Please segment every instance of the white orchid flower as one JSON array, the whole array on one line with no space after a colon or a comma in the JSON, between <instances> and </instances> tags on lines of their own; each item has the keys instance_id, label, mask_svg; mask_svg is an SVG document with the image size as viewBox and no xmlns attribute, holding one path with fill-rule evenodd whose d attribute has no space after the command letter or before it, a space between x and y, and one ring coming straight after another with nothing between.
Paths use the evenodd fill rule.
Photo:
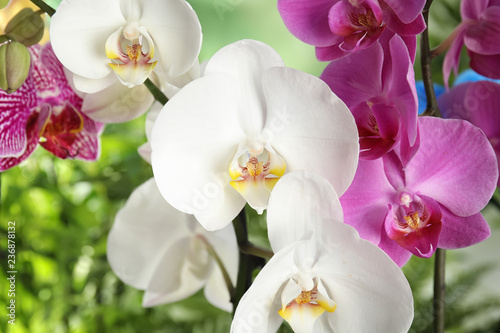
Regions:
<instances>
[{"instance_id":1,"label":"white orchid flower","mask_svg":"<svg viewBox=\"0 0 500 333\"><path fill-rule=\"evenodd\" d=\"M232 225L216 232L209 232L202 228L192 215L188 215L176 210L164 201L152 178L134 191L123 208L118 213L108 238L107 251L108 260L113 270L122 281L138 289L145 290L143 305L147 307L178 301L192 295L205 285L204 293L209 302L225 311L231 311L230 295L221 270L212 255L209 254L209 249L213 249L221 260L233 285L236 281L239 253L235 235Z\"/></svg>"},{"instance_id":2,"label":"white orchid flower","mask_svg":"<svg viewBox=\"0 0 500 333\"><path fill-rule=\"evenodd\" d=\"M252 285L242 298L236 310L231 329L233 333L247 333L252 332L265 333L276 332L285 319L296 333L323 333L330 332L367 333L397 333L408 332L413 318L413 302L411 289L402 271L383 251L371 243L360 238L355 229L335 219L342 218L336 193L326 180L311 174L293 172L280 180L273 191L268 208L268 225L273 249L276 253L261 271Z\"/></svg>"},{"instance_id":3,"label":"white orchid flower","mask_svg":"<svg viewBox=\"0 0 500 333\"><path fill-rule=\"evenodd\" d=\"M118 79L122 84L131 87L142 84L153 71L165 80L174 79L188 71L196 61L201 47L201 28L196 13L185 0L62 0L51 20L50 31L52 45L57 56L66 68L76 74L74 79L76 88L84 92L91 93L108 87Z\"/></svg>"},{"instance_id":4,"label":"white orchid flower","mask_svg":"<svg viewBox=\"0 0 500 333\"><path fill-rule=\"evenodd\" d=\"M352 181L357 165L359 148L357 131L353 117L343 102L333 94L327 85L316 77L284 66L282 59L272 48L260 42L249 40L243 40L225 47L216 53L208 63L203 76L182 88L164 107L154 125L151 139L153 172L160 191L167 201L179 210L195 215L202 225L209 230L219 229L227 225L241 210L246 202L260 213L266 208L271 190L285 172L296 170L311 170L327 178L333 185L338 193L343 193Z\"/></svg>"}]
</instances>

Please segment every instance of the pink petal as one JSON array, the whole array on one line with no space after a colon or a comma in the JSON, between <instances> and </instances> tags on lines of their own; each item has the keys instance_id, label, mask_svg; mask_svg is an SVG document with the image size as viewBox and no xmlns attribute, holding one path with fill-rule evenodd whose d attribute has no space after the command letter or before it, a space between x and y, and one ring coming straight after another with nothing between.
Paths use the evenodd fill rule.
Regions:
<instances>
[{"instance_id":1,"label":"pink petal","mask_svg":"<svg viewBox=\"0 0 500 333\"><path fill-rule=\"evenodd\" d=\"M367 102L371 97L379 96L382 92L382 81L381 81L384 56L381 45L377 43L370 48L330 63L321 74L320 78L327 83L335 94L349 107L351 107L362 102ZM355 95L352 91L356 91Z\"/></svg>"},{"instance_id":2,"label":"pink petal","mask_svg":"<svg viewBox=\"0 0 500 333\"><path fill-rule=\"evenodd\" d=\"M345 51L339 48L340 43L331 46L323 47L316 47L315 50L316 56L319 61L330 61L338 59L350 54L350 52Z\"/></svg>"},{"instance_id":3,"label":"pink petal","mask_svg":"<svg viewBox=\"0 0 500 333\"><path fill-rule=\"evenodd\" d=\"M396 35L389 41L390 54L390 58L392 66L392 73L391 77L383 77L384 86L388 86L388 93L389 99L393 101L397 109L401 115L402 120L406 133L401 133L401 135L407 135L410 146L414 146L417 135L418 99L415 86L413 64L410 58L407 47L401 38Z\"/></svg>"},{"instance_id":4,"label":"pink petal","mask_svg":"<svg viewBox=\"0 0 500 333\"><path fill-rule=\"evenodd\" d=\"M498 37L500 33L500 7L489 7L481 16L481 18L477 24L471 24L465 33L464 41L466 46L470 51L484 55L492 55L500 53L500 43Z\"/></svg>"},{"instance_id":5,"label":"pink petal","mask_svg":"<svg viewBox=\"0 0 500 333\"><path fill-rule=\"evenodd\" d=\"M412 253L408 251L399 245L393 240L389 238L384 229L381 232L381 238L378 247L382 249L397 265L401 267L405 265L412 256ZM382 229L384 228L382 225Z\"/></svg>"},{"instance_id":6,"label":"pink petal","mask_svg":"<svg viewBox=\"0 0 500 333\"><path fill-rule=\"evenodd\" d=\"M465 121L452 119L442 119L430 117L421 117L419 125L421 135L420 150L406 166L406 180L408 189L432 198L459 216L469 216L477 213L487 204L496 188L498 176L498 168L495 154L486 137L480 129Z\"/></svg>"},{"instance_id":7,"label":"pink petal","mask_svg":"<svg viewBox=\"0 0 500 333\"><path fill-rule=\"evenodd\" d=\"M26 128L28 120L32 109L36 107L37 102L37 98L32 77L30 75L23 85L16 91L10 94L0 90L0 157L19 157L23 155L27 147L28 143Z\"/></svg>"},{"instance_id":8,"label":"pink petal","mask_svg":"<svg viewBox=\"0 0 500 333\"><path fill-rule=\"evenodd\" d=\"M459 217L450 212L449 210L442 206L442 212L443 216L442 221L443 226L439 240L438 245L440 248L449 249L454 249L467 247L482 241L486 239L490 236L491 232L490 228L487 222L480 213L467 217Z\"/></svg>"},{"instance_id":9,"label":"pink petal","mask_svg":"<svg viewBox=\"0 0 500 333\"><path fill-rule=\"evenodd\" d=\"M278 0L278 9L283 20L289 31L296 37L306 43L317 46L329 46L334 44L338 41L337 37L332 34L328 24L328 15L330 8L339 0L319 0L313 1L291 0Z\"/></svg>"},{"instance_id":10,"label":"pink petal","mask_svg":"<svg viewBox=\"0 0 500 333\"><path fill-rule=\"evenodd\" d=\"M446 54L443 64L443 78L445 86L448 90L448 82L451 72L452 68L456 76L457 75L458 67L460 60L460 55L464 42L463 38L468 27L468 25L463 23L454 29L455 38Z\"/></svg>"},{"instance_id":11,"label":"pink petal","mask_svg":"<svg viewBox=\"0 0 500 333\"><path fill-rule=\"evenodd\" d=\"M37 124L38 120L38 113L33 113L29 118L26 125L25 129L25 133L27 136L26 142L26 146L22 155L18 157L12 157L0 158L0 172L11 168L17 165L29 157L34 151L38 147L39 131Z\"/></svg>"},{"instance_id":12,"label":"pink petal","mask_svg":"<svg viewBox=\"0 0 500 333\"><path fill-rule=\"evenodd\" d=\"M401 161L395 152L392 151L383 156L384 171L386 176L388 180L395 189L403 189L405 186L405 177L403 165Z\"/></svg>"},{"instance_id":13,"label":"pink petal","mask_svg":"<svg viewBox=\"0 0 500 333\"><path fill-rule=\"evenodd\" d=\"M421 13L426 1L424 0L408 0L404 1L398 0L383 0L392 10L403 23L409 23L415 20L416 17Z\"/></svg>"},{"instance_id":14,"label":"pink petal","mask_svg":"<svg viewBox=\"0 0 500 333\"><path fill-rule=\"evenodd\" d=\"M500 79L500 54L492 55L483 55L476 53L468 52L470 59L470 67L475 71L480 74L489 78L496 79Z\"/></svg>"},{"instance_id":15,"label":"pink petal","mask_svg":"<svg viewBox=\"0 0 500 333\"><path fill-rule=\"evenodd\" d=\"M406 23L402 22L393 12L386 11L386 16L385 20L387 24L388 29L399 35L415 36L423 32L426 27L425 22L422 15L417 16L412 22Z\"/></svg>"},{"instance_id":16,"label":"pink petal","mask_svg":"<svg viewBox=\"0 0 500 333\"><path fill-rule=\"evenodd\" d=\"M461 11L462 19L465 20L478 20L481 14L488 6L488 4L489 0L463 0L461 4Z\"/></svg>"},{"instance_id":17,"label":"pink petal","mask_svg":"<svg viewBox=\"0 0 500 333\"><path fill-rule=\"evenodd\" d=\"M368 161L360 160L356 174L352 183L344 195L339 198L344 211L344 222L354 227L359 233L361 237L375 244L380 242L381 229L388 211L389 211L388 204L396 195L395 190L388 181L385 175L383 163L381 159Z\"/></svg>"}]
</instances>

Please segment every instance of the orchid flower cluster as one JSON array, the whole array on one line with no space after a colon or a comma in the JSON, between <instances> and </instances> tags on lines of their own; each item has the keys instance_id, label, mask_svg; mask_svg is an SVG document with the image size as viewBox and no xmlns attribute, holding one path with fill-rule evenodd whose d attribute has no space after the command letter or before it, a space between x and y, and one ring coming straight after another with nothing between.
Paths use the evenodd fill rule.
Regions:
<instances>
[{"instance_id":1,"label":"orchid flower cluster","mask_svg":"<svg viewBox=\"0 0 500 333\"><path fill-rule=\"evenodd\" d=\"M400 268L413 256L429 258L439 249L458 249L486 240L491 231L480 211L486 206L498 185L500 85L489 80L458 85L438 98L444 118L419 115L414 68L418 36L427 28L422 14L426 0L278 0L277 9L290 32L302 41L315 46L317 59L330 62L319 78L286 66L274 48L256 40L242 40L223 47L201 66L198 59L202 38L201 27L194 9L184 0L62 0L50 22L50 44L30 46L31 64L26 81L14 93L0 92L0 171L19 165L39 144L59 158L97 159L103 124L129 121L147 112L146 131L148 142L139 148L140 155L151 164L154 176L134 191L117 215L108 239L108 260L115 274L127 284L144 291L143 305L147 307L179 301L203 289L208 302L233 314L231 332L276 332L285 320L295 332L408 332L413 319L412 291ZM499 26L500 2L493 0L462 0L462 23L434 53L448 51L443 69L446 85L452 68L457 70L461 49L465 44L474 70L490 78L500 78L498 41L493 37ZM238 295L244 247L256 249L248 241L241 221L251 208L266 218L271 251L261 249L269 259L244 295ZM148 240L136 248L135 237Z\"/></svg>"}]
</instances>

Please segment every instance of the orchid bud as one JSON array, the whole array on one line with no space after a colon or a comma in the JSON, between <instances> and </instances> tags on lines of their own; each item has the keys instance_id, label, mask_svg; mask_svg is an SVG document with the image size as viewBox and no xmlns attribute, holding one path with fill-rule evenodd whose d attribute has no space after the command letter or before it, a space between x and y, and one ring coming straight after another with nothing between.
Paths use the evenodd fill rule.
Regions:
<instances>
[{"instance_id":1,"label":"orchid bud","mask_svg":"<svg viewBox=\"0 0 500 333\"><path fill-rule=\"evenodd\" d=\"M4 36L0 36L0 88L8 93L11 93L19 88L24 82L29 74L30 64L30 56L29 52L25 46L18 42L8 42L8 37ZM7 42L5 44L1 45L3 42Z\"/></svg>"},{"instance_id":2,"label":"orchid bud","mask_svg":"<svg viewBox=\"0 0 500 333\"><path fill-rule=\"evenodd\" d=\"M41 12L35 12L30 8L25 8L10 20L5 29L5 33L10 35L16 39L19 42L23 44L27 47L38 43L41 39L43 37L45 26L43 19L41 17Z\"/></svg>"},{"instance_id":3,"label":"orchid bud","mask_svg":"<svg viewBox=\"0 0 500 333\"><path fill-rule=\"evenodd\" d=\"M0 0L0 9L3 9L4 8L9 4L10 0Z\"/></svg>"}]
</instances>

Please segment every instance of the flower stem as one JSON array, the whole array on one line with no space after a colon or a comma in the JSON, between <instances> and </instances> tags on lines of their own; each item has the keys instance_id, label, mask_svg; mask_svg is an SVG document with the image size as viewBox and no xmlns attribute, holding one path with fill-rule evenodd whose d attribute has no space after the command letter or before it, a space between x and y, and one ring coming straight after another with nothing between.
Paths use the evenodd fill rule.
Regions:
<instances>
[{"instance_id":1,"label":"flower stem","mask_svg":"<svg viewBox=\"0 0 500 333\"><path fill-rule=\"evenodd\" d=\"M239 245L240 251L245 254L254 256L266 259L270 259L274 254L272 251L259 247L255 245L250 242L247 242L247 243Z\"/></svg>"},{"instance_id":2,"label":"flower stem","mask_svg":"<svg viewBox=\"0 0 500 333\"><path fill-rule=\"evenodd\" d=\"M151 93L155 99L157 101L163 105L165 105L168 101L169 100L157 86L148 78L144 83L144 84Z\"/></svg>"},{"instance_id":3,"label":"flower stem","mask_svg":"<svg viewBox=\"0 0 500 333\"><path fill-rule=\"evenodd\" d=\"M246 291L250 286L252 282L252 273L255 268L264 266L265 262L262 258L249 254L244 253L244 249L248 249L249 242L248 240L247 221L245 209L242 210L233 222L233 224L235 231L238 245L240 249L239 264L237 282L235 291L231 298L231 302L233 305L233 318L240 300Z\"/></svg>"},{"instance_id":4,"label":"flower stem","mask_svg":"<svg viewBox=\"0 0 500 333\"><path fill-rule=\"evenodd\" d=\"M425 112L422 114L425 116L434 116L441 117L435 93L432 79L431 58L431 53L429 41L428 28L428 20L430 7L433 1L434 0L427 0L422 13L426 26L426 28L421 35L421 60L422 76L426 95L427 99L427 106Z\"/></svg>"},{"instance_id":5,"label":"flower stem","mask_svg":"<svg viewBox=\"0 0 500 333\"><path fill-rule=\"evenodd\" d=\"M55 9L50 6L47 4L42 0L30 0L32 3L39 7L39 8L50 16L51 16L55 13Z\"/></svg>"},{"instance_id":6,"label":"flower stem","mask_svg":"<svg viewBox=\"0 0 500 333\"><path fill-rule=\"evenodd\" d=\"M434 255L435 259L434 286L434 296L433 300L434 314L434 333L445 333L445 291L446 287L445 282L445 259L446 251L443 249L437 248Z\"/></svg>"},{"instance_id":7,"label":"flower stem","mask_svg":"<svg viewBox=\"0 0 500 333\"><path fill-rule=\"evenodd\" d=\"M200 235L196 236L201 240L202 240L208 252L214 260L215 260L221 271L228 290L230 295L233 295L235 290L230 277L222 261L213 247L210 243L204 236Z\"/></svg>"}]
</instances>

